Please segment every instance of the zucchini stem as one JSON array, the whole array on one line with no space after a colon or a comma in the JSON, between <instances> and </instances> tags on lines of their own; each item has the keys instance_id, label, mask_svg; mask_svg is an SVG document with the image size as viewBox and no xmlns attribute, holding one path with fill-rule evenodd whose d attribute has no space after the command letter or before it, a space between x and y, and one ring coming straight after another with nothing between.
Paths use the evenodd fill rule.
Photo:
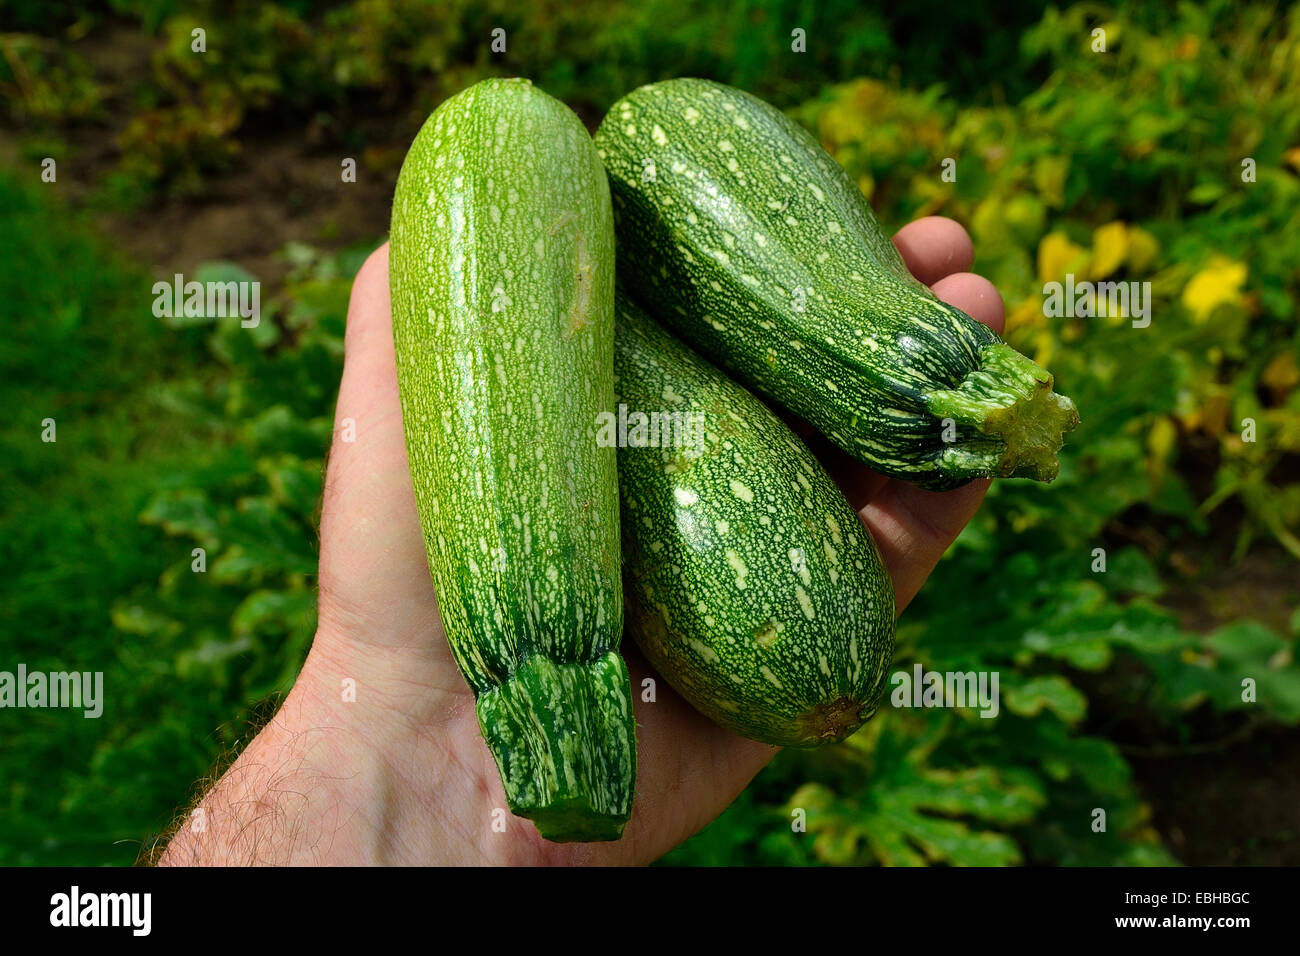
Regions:
<instances>
[{"instance_id":1,"label":"zucchini stem","mask_svg":"<svg viewBox=\"0 0 1300 956\"><path fill-rule=\"evenodd\" d=\"M502 684L482 693L475 704L481 731L497 763L511 813L531 819L543 837L554 842L618 840L631 809L635 754L634 725L630 702L630 680L625 663L616 649L592 661L558 664L539 653L531 656Z\"/></svg>"},{"instance_id":2,"label":"zucchini stem","mask_svg":"<svg viewBox=\"0 0 1300 956\"><path fill-rule=\"evenodd\" d=\"M979 351L979 366L954 389L932 391L925 396L928 410L936 419L952 419L958 426L958 440L947 445L939 456L939 471L950 477L1025 477L1051 482L1059 472L1058 452L1064 441L1064 435L1079 424L1078 410L1068 397L1053 392L1053 377L1049 372L1002 341L987 344Z\"/></svg>"}]
</instances>

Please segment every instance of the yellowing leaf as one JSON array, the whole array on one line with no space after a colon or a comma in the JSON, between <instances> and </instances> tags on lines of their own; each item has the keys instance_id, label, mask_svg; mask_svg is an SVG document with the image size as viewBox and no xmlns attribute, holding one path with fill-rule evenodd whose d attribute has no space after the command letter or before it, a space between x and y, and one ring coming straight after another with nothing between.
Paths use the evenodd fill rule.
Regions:
<instances>
[{"instance_id":1,"label":"yellowing leaf","mask_svg":"<svg viewBox=\"0 0 1300 956\"><path fill-rule=\"evenodd\" d=\"M1069 272L1083 272L1088 260L1086 250L1070 241L1064 233L1054 232L1044 237L1039 245L1037 256L1037 266L1039 278L1041 282L1059 281Z\"/></svg>"},{"instance_id":2,"label":"yellowing leaf","mask_svg":"<svg viewBox=\"0 0 1300 956\"><path fill-rule=\"evenodd\" d=\"M1178 417L1186 431L1198 431L1210 437L1218 438L1227 433L1231 410L1231 402L1229 394L1220 386L1211 386L1208 392L1199 397L1197 406Z\"/></svg>"},{"instance_id":3,"label":"yellowing leaf","mask_svg":"<svg viewBox=\"0 0 1300 956\"><path fill-rule=\"evenodd\" d=\"M1183 60L1188 60L1195 59L1200 49L1200 39L1194 35L1186 35L1180 39L1174 50L1174 55L1176 59Z\"/></svg>"},{"instance_id":4,"label":"yellowing leaf","mask_svg":"<svg viewBox=\"0 0 1300 956\"><path fill-rule=\"evenodd\" d=\"M971 227L975 236L981 239L989 239L1003 235L1006 229L1003 210L1004 204L1000 196L992 196L980 202L975 208L971 221Z\"/></svg>"},{"instance_id":5,"label":"yellowing leaf","mask_svg":"<svg viewBox=\"0 0 1300 956\"><path fill-rule=\"evenodd\" d=\"M1026 193L1019 193L1004 205L1004 220L1008 228L1020 238L1023 245L1031 244L1043 231L1046 218L1046 209L1039 197Z\"/></svg>"},{"instance_id":6,"label":"yellowing leaf","mask_svg":"<svg viewBox=\"0 0 1300 956\"><path fill-rule=\"evenodd\" d=\"M865 139L870 131L871 114L883 88L880 84L865 80L841 89L838 94L819 116L819 132L823 141L833 146L860 142Z\"/></svg>"},{"instance_id":7,"label":"yellowing leaf","mask_svg":"<svg viewBox=\"0 0 1300 956\"><path fill-rule=\"evenodd\" d=\"M1294 147L1284 152L1283 156L1285 161L1298 171L1300 171L1300 147Z\"/></svg>"},{"instance_id":8,"label":"yellowing leaf","mask_svg":"<svg viewBox=\"0 0 1300 956\"><path fill-rule=\"evenodd\" d=\"M1062 156L1041 156L1034 161L1033 176L1035 185L1044 202L1049 206L1060 207L1064 202L1064 188L1069 168L1069 158Z\"/></svg>"},{"instance_id":9,"label":"yellowing leaf","mask_svg":"<svg viewBox=\"0 0 1300 956\"><path fill-rule=\"evenodd\" d=\"M1296 354L1289 349L1274 356L1261 373L1260 380L1280 401L1300 382L1300 371L1297 367Z\"/></svg>"},{"instance_id":10,"label":"yellowing leaf","mask_svg":"<svg viewBox=\"0 0 1300 956\"><path fill-rule=\"evenodd\" d=\"M1182 302L1196 323L1204 322L1219 306L1240 304L1242 300L1241 289L1247 277L1247 268L1244 263L1235 262L1224 257L1215 255L1207 265L1192 277L1182 292Z\"/></svg>"},{"instance_id":11,"label":"yellowing leaf","mask_svg":"<svg viewBox=\"0 0 1300 956\"><path fill-rule=\"evenodd\" d=\"M889 87L884 83L873 79L864 78L858 80L850 86L851 99L844 104L863 118L864 122L884 116L888 113L893 102L893 95Z\"/></svg>"},{"instance_id":12,"label":"yellowing leaf","mask_svg":"<svg viewBox=\"0 0 1300 956\"><path fill-rule=\"evenodd\" d=\"M1048 367L1053 363L1055 340L1049 330L1042 330L1035 338L1035 360L1044 367Z\"/></svg>"},{"instance_id":13,"label":"yellowing leaf","mask_svg":"<svg viewBox=\"0 0 1300 956\"><path fill-rule=\"evenodd\" d=\"M945 184L931 177L917 177L908 182L908 191L911 196L921 201L912 214L915 219L935 214L944 208L951 199L954 188L951 184Z\"/></svg>"},{"instance_id":14,"label":"yellowing leaf","mask_svg":"<svg viewBox=\"0 0 1300 956\"><path fill-rule=\"evenodd\" d=\"M1152 484L1156 485L1163 476L1177 444L1178 432L1176 425L1170 418L1162 416L1154 422L1147 436L1148 457L1147 462L1147 472Z\"/></svg>"},{"instance_id":15,"label":"yellowing leaf","mask_svg":"<svg viewBox=\"0 0 1300 956\"><path fill-rule=\"evenodd\" d=\"M1220 389L1205 398L1202 407L1202 419L1201 426L1204 433L1212 437L1218 437L1227 433L1229 416L1231 409L1230 397Z\"/></svg>"},{"instance_id":16,"label":"yellowing leaf","mask_svg":"<svg viewBox=\"0 0 1300 956\"><path fill-rule=\"evenodd\" d=\"M1044 321L1043 300L1038 296L1031 296L1018 304L1008 312L1004 332L1004 338L1019 329L1031 327Z\"/></svg>"},{"instance_id":17,"label":"yellowing leaf","mask_svg":"<svg viewBox=\"0 0 1300 956\"><path fill-rule=\"evenodd\" d=\"M837 102L823 112L820 118L820 130L823 140L831 144L832 148L848 143L858 142L865 138L868 131L864 118L858 113Z\"/></svg>"},{"instance_id":18,"label":"yellowing leaf","mask_svg":"<svg viewBox=\"0 0 1300 956\"><path fill-rule=\"evenodd\" d=\"M1128 228L1128 245L1126 263L1128 270L1132 273L1139 274L1145 272L1154 262L1160 251L1159 243L1155 236L1140 227L1135 226Z\"/></svg>"},{"instance_id":19,"label":"yellowing leaf","mask_svg":"<svg viewBox=\"0 0 1300 956\"><path fill-rule=\"evenodd\" d=\"M821 112L818 122L818 130L824 143L834 148L842 145L862 143L868 139L874 127L887 118L893 102L889 89L882 83L872 80L862 80L841 88L828 106Z\"/></svg>"},{"instance_id":20,"label":"yellowing leaf","mask_svg":"<svg viewBox=\"0 0 1300 956\"><path fill-rule=\"evenodd\" d=\"M1123 222L1115 221L1099 227L1094 231L1092 257L1089 275L1090 279L1103 279L1110 275L1125 261L1128 251L1129 239L1127 226Z\"/></svg>"},{"instance_id":21,"label":"yellowing leaf","mask_svg":"<svg viewBox=\"0 0 1300 956\"><path fill-rule=\"evenodd\" d=\"M1147 444L1148 450L1152 456L1162 459L1167 459L1174 447L1177 439L1177 429L1171 419L1165 416L1160 416L1153 424L1147 436Z\"/></svg>"}]
</instances>

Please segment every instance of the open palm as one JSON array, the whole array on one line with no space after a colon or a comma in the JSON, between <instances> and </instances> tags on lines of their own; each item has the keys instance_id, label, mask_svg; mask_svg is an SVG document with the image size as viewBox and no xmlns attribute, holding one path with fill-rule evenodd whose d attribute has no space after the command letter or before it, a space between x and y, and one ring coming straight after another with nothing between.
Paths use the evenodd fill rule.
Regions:
<instances>
[{"instance_id":1,"label":"open palm","mask_svg":"<svg viewBox=\"0 0 1300 956\"><path fill-rule=\"evenodd\" d=\"M373 253L355 279L348 316L345 361L322 507L319 628L312 652L281 716L301 735L319 736L308 759L328 769L315 784L331 801L328 821L313 824L306 858L321 862L451 863L639 863L652 861L715 818L777 751L714 726L661 682L657 703L636 702L638 773L633 814L622 839L614 844L551 844L541 838L529 822L509 815L495 764L477 729L473 696L452 659L437 609L408 470L398 394L388 288L388 251L386 245ZM949 544L977 509L987 481L939 495L875 474L808 436L871 531L893 579L900 611L910 601ZM965 230L950 220L931 217L909 224L894 239L911 271L944 299L1000 332L1003 303L989 282L968 272L973 252ZM629 640L623 646L635 688L651 671Z\"/></svg>"}]
</instances>

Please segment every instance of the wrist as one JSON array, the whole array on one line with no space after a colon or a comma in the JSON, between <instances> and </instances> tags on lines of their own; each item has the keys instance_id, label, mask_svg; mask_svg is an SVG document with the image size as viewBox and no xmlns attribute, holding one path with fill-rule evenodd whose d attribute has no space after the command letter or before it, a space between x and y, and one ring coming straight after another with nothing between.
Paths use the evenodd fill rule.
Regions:
<instances>
[{"instance_id":1,"label":"wrist","mask_svg":"<svg viewBox=\"0 0 1300 956\"><path fill-rule=\"evenodd\" d=\"M389 862L392 846L387 824L402 813L406 785L395 775L391 755L401 749L400 728L359 706L356 688L361 676L348 677L316 648L330 645L319 632L308 660L279 710L195 807L160 859L161 865L360 865Z\"/></svg>"}]
</instances>

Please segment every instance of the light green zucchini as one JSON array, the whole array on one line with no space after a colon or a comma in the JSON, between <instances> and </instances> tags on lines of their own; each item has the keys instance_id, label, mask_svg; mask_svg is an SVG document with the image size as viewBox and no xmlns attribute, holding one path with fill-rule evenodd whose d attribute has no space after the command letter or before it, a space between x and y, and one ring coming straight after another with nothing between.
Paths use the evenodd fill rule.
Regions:
<instances>
[{"instance_id":1,"label":"light green zucchini","mask_svg":"<svg viewBox=\"0 0 1300 956\"><path fill-rule=\"evenodd\" d=\"M414 489L442 619L456 661L474 693L481 731L497 763L511 811L532 819L543 836L556 841L617 839L631 811L636 762L629 674L618 651L623 619L615 450L595 442L596 414L612 407L614 249L607 180L583 124L564 105L521 80L486 80L447 100L425 123L404 161L393 203L390 261L393 324L404 427Z\"/></svg>"}]
</instances>

